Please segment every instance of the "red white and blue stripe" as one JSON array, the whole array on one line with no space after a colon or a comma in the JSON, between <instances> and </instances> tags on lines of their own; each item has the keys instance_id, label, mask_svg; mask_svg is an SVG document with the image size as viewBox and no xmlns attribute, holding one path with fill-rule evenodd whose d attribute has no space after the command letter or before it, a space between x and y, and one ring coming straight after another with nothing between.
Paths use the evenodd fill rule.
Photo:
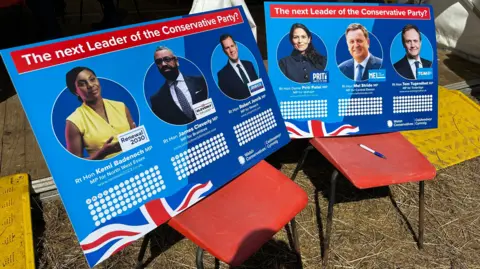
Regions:
<instances>
[{"instance_id":1,"label":"red white and blue stripe","mask_svg":"<svg viewBox=\"0 0 480 269\"><path fill-rule=\"evenodd\" d=\"M307 121L285 121L286 127L289 134L290 138L296 139L301 138L324 137L344 136L356 133L360 131L359 127L348 124L342 122L338 123L326 123L319 120L309 120Z\"/></svg>"},{"instance_id":2,"label":"red white and blue stripe","mask_svg":"<svg viewBox=\"0 0 480 269\"><path fill-rule=\"evenodd\" d=\"M198 183L189 184L181 190L171 196L160 199L165 209L168 213L172 217L180 213L192 205L196 203L205 197L209 195L212 190L213 185L211 181L202 184Z\"/></svg>"},{"instance_id":3,"label":"red white and blue stripe","mask_svg":"<svg viewBox=\"0 0 480 269\"><path fill-rule=\"evenodd\" d=\"M173 195L169 197L153 200L143 205L129 214L120 216L113 218L92 232L80 242L81 247L85 255L90 267L93 267L138 239L159 226L205 197L212 191L213 185L211 181L204 183L189 184Z\"/></svg>"}]
</instances>

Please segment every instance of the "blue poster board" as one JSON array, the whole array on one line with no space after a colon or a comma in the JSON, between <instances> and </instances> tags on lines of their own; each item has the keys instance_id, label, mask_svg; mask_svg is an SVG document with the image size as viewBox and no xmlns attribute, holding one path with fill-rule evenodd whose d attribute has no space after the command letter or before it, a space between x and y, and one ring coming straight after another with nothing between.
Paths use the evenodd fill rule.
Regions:
<instances>
[{"instance_id":1,"label":"blue poster board","mask_svg":"<svg viewBox=\"0 0 480 269\"><path fill-rule=\"evenodd\" d=\"M269 75L284 119L291 138L300 138L366 134L432 128L437 128L438 78L435 28L432 7L425 5L391 5L381 4L270 2L265 4L265 9Z\"/></svg>"},{"instance_id":2,"label":"blue poster board","mask_svg":"<svg viewBox=\"0 0 480 269\"><path fill-rule=\"evenodd\" d=\"M288 142L289 138L256 43L242 9L235 7L217 11L151 22L8 49L0 51L83 250L90 266L94 266L116 252L207 196Z\"/></svg>"}]
</instances>

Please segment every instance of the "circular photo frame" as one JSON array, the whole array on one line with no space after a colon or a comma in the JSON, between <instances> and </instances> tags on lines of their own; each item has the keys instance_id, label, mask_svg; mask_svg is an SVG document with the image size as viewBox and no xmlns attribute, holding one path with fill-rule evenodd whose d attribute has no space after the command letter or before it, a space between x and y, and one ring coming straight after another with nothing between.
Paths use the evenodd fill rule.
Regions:
<instances>
[{"instance_id":1,"label":"circular photo frame","mask_svg":"<svg viewBox=\"0 0 480 269\"><path fill-rule=\"evenodd\" d=\"M422 68L431 68L432 66L434 56L433 51L432 45L430 41L427 36L420 32L421 41L418 45L412 43L410 51L407 49L405 47L402 40L402 32L399 32L394 38L391 45L390 52L391 63L393 68L399 76L405 79L412 80L416 80L416 76L413 71L407 56L407 53L411 55L415 54L419 56ZM414 31L414 29L410 29Z\"/></svg>"},{"instance_id":2,"label":"circular photo frame","mask_svg":"<svg viewBox=\"0 0 480 269\"><path fill-rule=\"evenodd\" d=\"M347 78L353 81L355 80L354 75L354 61L350 52L349 46L348 46L345 33L339 39L337 43L336 50L336 63L339 68L341 73ZM383 49L380 42L376 36L372 33L368 31L368 36L370 41L369 48L368 48L370 55L369 63L367 63L367 68L364 72L363 78L359 81L364 81L368 79L368 66L372 64L373 69L378 69L382 68L383 64L383 60L384 56Z\"/></svg>"},{"instance_id":3,"label":"circular photo frame","mask_svg":"<svg viewBox=\"0 0 480 269\"><path fill-rule=\"evenodd\" d=\"M103 160L111 158L121 153L121 149L118 143L116 136L121 133L126 132L139 123L139 109L133 97L126 88L117 82L104 77L96 77L99 85L99 90L94 86L84 94L99 94L103 99L108 121L98 114L90 107L83 102L81 97L75 94L67 87L63 89L57 97L53 105L51 122L53 131L58 142L70 153L74 156L87 160ZM108 150L102 149L110 138L113 137L109 144ZM93 79L91 83L97 83ZM102 150L102 155L98 152ZM74 129L71 128L73 123Z\"/></svg>"},{"instance_id":4,"label":"circular photo frame","mask_svg":"<svg viewBox=\"0 0 480 269\"><path fill-rule=\"evenodd\" d=\"M193 109L194 105L208 99L209 94L208 87L204 76L199 67L189 60L180 56L176 56L179 72L183 80L177 82L176 86L168 82L161 72L158 66L154 62L150 65L146 72L144 80L144 93L146 101L153 114L163 122L174 125L185 125L194 122L196 119ZM178 99L177 92L184 95ZM192 111L183 111L182 108L186 110L185 106Z\"/></svg>"},{"instance_id":5,"label":"circular photo frame","mask_svg":"<svg viewBox=\"0 0 480 269\"><path fill-rule=\"evenodd\" d=\"M321 38L314 32L307 28L311 33L311 42L316 51L322 56L326 58L323 69L317 69L310 63L302 63L297 60L296 56L292 55L294 51L294 46L290 40L290 36L289 31L284 35L280 41L277 48L277 60L278 66L282 74L289 80L295 83L303 84L312 82L309 77L311 71L319 70L317 72L322 72L327 69L328 65L328 52L325 44Z\"/></svg>"},{"instance_id":6,"label":"circular photo frame","mask_svg":"<svg viewBox=\"0 0 480 269\"><path fill-rule=\"evenodd\" d=\"M216 84L222 93L229 98L235 100L244 100L250 97L251 95L249 88L243 81L242 75L248 76L247 78L249 82L251 82L259 78L259 70L256 59L251 51L243 44L237 41L232 42L232 40L229 36L223 43L228 44L229 48L224 50L223 45L219 43L215 48L211 57L211 66L212 76ZM241 64L239 67L238 63L231 65L228 54L230 53L237 54ZM242 69L243 74L239 73Z\"/></svg>"}]
</instances>

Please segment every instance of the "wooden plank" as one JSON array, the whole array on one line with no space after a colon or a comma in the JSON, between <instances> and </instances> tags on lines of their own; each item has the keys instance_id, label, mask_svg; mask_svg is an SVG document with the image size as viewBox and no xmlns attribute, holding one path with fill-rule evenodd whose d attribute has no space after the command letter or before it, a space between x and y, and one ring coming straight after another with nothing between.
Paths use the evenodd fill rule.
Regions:
<instances>
[{"instance_id":1,"label":"wooden plank","mask_svg":"<svg viewBox=\"0 0 480 269\"><path fill-rule=\"evenodd\" d=\"M39 194L53 190L56 190L56 186L54 182L52 177L46 177L48 178L44 178L32 181L32 185L33 193L38 194Z\"/></svg>"},{"instance_id":2,"label":"wooden plank","mask_svg":"<svg viewBox=\"0 0 480 269\"><path fill-rule=\"evenodd\" d=\"M59 195L56 189L51 191L45 192L40 194L39 197L41 201L45 201L56 200L60 199Z\"/></svg>"},{"instance_id":3,"label":"wooden plank","mask_svg":"<svg viewBox=\"0 0 480 269\"><path fill-rule=\"evenodd\" d=\"M462 90L462 89L474 87L480 85L480 79L473 79L475 80L463 81L459 82L450 84L443 86L449 89L456 90Z\"/></svg>"},{"instance_id":4,"label":"wooden plank","mask_svg":"<svg viewBox=\"0 0 480 269\"><path fill-rule=\"evenodd\" d=\"M30 125L27 119L25 122L25 166L26 172L28 172L32 181L51 176L47 166L37 142Z\"/></svg>"},{"instance_id":5,"label":"wooden plank","mask_svg":"<svg viewBox=\"0 0 480 269\"><path fill-rule=\"evenodd\" d=\"M3 139L4 127L6 115L6 101L4 101L0 103L0 175L1 173L2 168L1 165L1 160L3 148Z\"/></svg>"},{"instance_id":6,"label":"wooden plank","mask_svg":"<svg viewBox=\"0 0 480 269\"><path fill-rule=\"evenodd\" d=\"M1 161L0 176L8 175L25 172L25 126L26 120L24 112L17 95L15 95L6 100L6 109L2 141Z\"/></svg>"}]
</instances>

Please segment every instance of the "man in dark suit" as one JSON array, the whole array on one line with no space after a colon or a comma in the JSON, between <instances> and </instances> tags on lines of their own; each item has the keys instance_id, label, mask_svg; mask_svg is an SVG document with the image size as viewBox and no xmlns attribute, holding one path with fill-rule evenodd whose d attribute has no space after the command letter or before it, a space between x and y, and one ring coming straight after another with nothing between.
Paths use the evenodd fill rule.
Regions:
<instances>
[{"instance_id":1,"label":"man in dark suit","mask_svg":"<svg viewBox=\"0 0 480 269\"><path fill-rule=\"evenodd\" d=\"M404 57L394 64L394 68L395 68L398 74L407 79L415 80L417 77L417 69L422 68L429 68L432 66L432 62L420 57L420 53L422 42L421 35L419 30L417 26L408 24L402 29L402 43L405 49L406 53Z\"/></svg>"},{"instance_id":2,"label":"man in dark suit","mask_svg":"<svg viewBox=\"0 0 480 269\"><path fill-rule=\"evenodd\" d=\"M363 25L356 23L352 23L347 28L345 33L348 49L353 58L342 62L339 66L339 68L344 75L353 80L358 81L363 81L368 79L368 71L374 69L380 69L382 65L383 60L380 58L370 54L369 49L370 41L368 31Z\"/></svg>"},{"instance_id":3,"label":"man in dark suit","mask_svg":"<svg viewBox=\"0 0 480 269\"><path fill-rule=\"evenodd\" d=\"M196 119L196 117L192 106L195 104L207 99L208 96L206 83L203 77L184 76L179 70L179 64L177 58L169 48L161 46L157 48L154 55L155 63L160 73L165 77L166 81L156 93L150 97L152 111L161 119L169 123L178 125L190 123Z\"/></svg>"},{"instance_id":4,"label":"man in dark suit","mask_svg":"<svg viewBox=\"0 0 480 269\"><path fill-rule=\"evenodd\" d=\"M247 85L249 83L259 78L251 62L239 59L238 52L238 47L230 34L225 34L220 37L220 43L222 46L224 52L228 58L227 64L218 72L218 84L221 91L231 98L240 100L248 98L251 95Z\"/></svg>"}]
</instances>

